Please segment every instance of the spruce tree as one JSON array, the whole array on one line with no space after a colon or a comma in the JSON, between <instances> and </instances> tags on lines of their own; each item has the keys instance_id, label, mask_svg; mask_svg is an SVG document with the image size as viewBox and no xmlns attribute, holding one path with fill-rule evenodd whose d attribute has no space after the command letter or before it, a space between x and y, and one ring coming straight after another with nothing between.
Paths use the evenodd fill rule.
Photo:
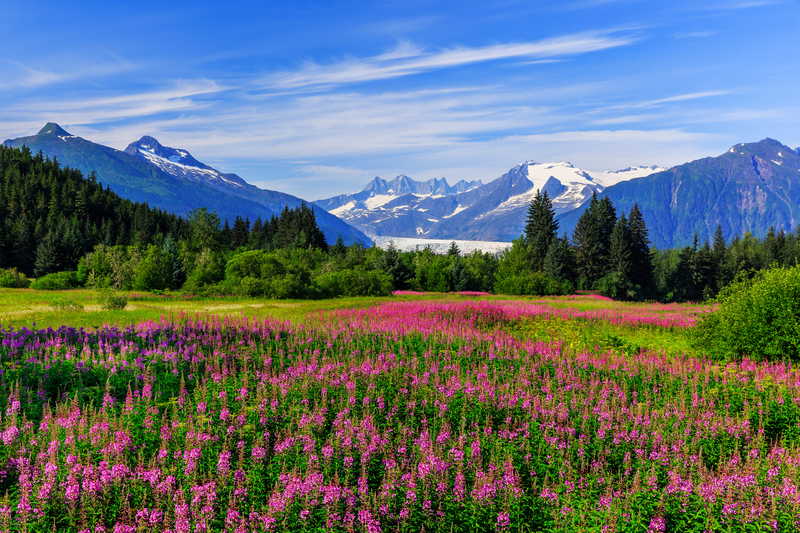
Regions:
<instances>
[{"instance_id":1,"label":"spruce tree","mask_svg":"<svg viewBox=\"0 0 800 533\"><path fill-rule=\"evenodd\" d=\"M260 214L253 224L248 237L248 248L251 250L259 250L263 248L263 222Z\"/></svg>"},{"instance_id":2,"label":"spruce tree","mask_svg":"<svg viewBox=\"0 0 800 533\"><path fill-rule=\"evenodd\" d=\"M630 280L636 287L641 297L647 297L653 294L655 290L655 283L648 231L642 214L636 202L628 215L628 227L630 243Z\"/></svg>"},{"instance_id":3,"label":"spruce tree","mask_svg":"<svg viewBox=\"0 0 800 533\"><path fill-rule=\"evenodd\" d=\"M166 270L165 275L168 287L172 290L176 290L180 288L186 280L186 276L180 256L178 246L172 234L168 232L162 245L162 250Z\"/></svg>"},{"instance_id":4,"label":"spruce tree","mask_svg":"<svg viewBox=\"0 0 800 533\"><path fill-rule=\"evenodd\" d=\"M525 230L525 240L530 252L530 261L532 270L539 272L543 270L545 258L552 243L556 238L559 225L555 218L555 213L550 200L546 191L537 190L535 195L528 209Z\"/></svg>"},{"instance_id":5,"label":"spruce tree","mask_svg":"<svg viewBox=\"0 0 800 533\"><path fill-rule=\"evenodd\" d=\"M579 287L585 289L591 289L601 273L601 261L599 235L595 214L597 209L597 202L596 195L593 195L590 205L579 218L572 235L572 241L575 251L576 267Z\"/></svg>"},{"instance_id":6,"label":"spruce tree","mask_svg":"<svg viewBox=\"0 0 800 533\"><path fill-rule=\"evenodd\" d=\"M613 232L617 221L616 208L608 197L604 197L594 204L594 208L592 215L595 219L597 228L598 242L598 251L600 270L598 276L601 277L607 274L610 269L610 248L611 236ZM596 200L596 192L594 196Z\"/></svg>"},{"instance_id":7,"label":"spruce tree","mask_svg":"<svg viewBox=\"0 0 800 533\"><path fill-rule=\"evenodd\" d=\"M231 233L231 248L235 250L240 247L247 246L249 234L249 223L237 215L235 219Z\"/></svg>"},{"instance_id":8,"label":"spruce tree","mask_svg":"<svg viewBox=\"0 0 800 533\"><path fill-rule=\"evenodd\" d=\"M408 288L413 277L413 273L403 259L401 253L395 245L393 241L390 241L389 245L383 253L379 262L379 268L391 276L392 280L393 290L402 290Z\"/></svg>"},{"instance_id":9,"label":"spruce tree","mask_svg":"<svg viewBox=\"0 0 800 533\"><path fill-rule=\"evenodd\" d=\"M713 237L713 248L714 277L715 291L717 292L725 286L729 280L726 257L727 253L727 248L723 232L721 225L718 224Z\"/></svg>"},{"instance_id":10,"label":"spruce tree","mask_svg":"<svg viewBox=\"0 0 800 533\"><path fill-rule=\"evenodd\" d=\"M574 253L570 245L566 232L561 239L558 238L554 239L549 248L543 266L543 273L548 277L562 282L566 281L575 284L575 262Z\"/></svg>"},{"instance_id":11,"label":"spruce tree","mask_svg":"<svg viewBox=\"0 0 800 533\"><path fill-rule=\"evenodd\" d=\"M456 243L455 241L451 241L450 245L448 249L447 254L449 257L458 257L460 254L460 249Z\"/></svg>"},{"instance_id":12,"label":"spruce tree","mask_svg":"<svg viewBox=\"0 0 800 533\"><path fill-rule=\"evenodd\" d=\"M347 252L347 248L344 242L343 238L340 233L334 245L329 248L329 255L334 258L341 259L345 256Z\"/></svg>"},{"instance_id":13,"label":"spruce tree","mask_svg":"<svg viewBox=\"0 0 800 533\"><path fill-rule=\"evenodd\" d=\"M618 220L611 235L609 249L609 267L608 286L606 291L613 299L632 299L636 297L636 290L631 279L631 237L629 224L624 212Z\"/></svg>"},{"instance_id":14,"label":"spruce tree","mask_svg":"<svg viewBox=\"0 0 800 533\"><path fill-rule=\"evenodd\" d=\"M457 292L464 291L468 289L471 281L469 272L463 259L459 255L455 255L449 269L450 286L452 291Z\"/></svg>"},{"instance_id":15,"label":"spruce tree","mask_svg":"<svg viewBox=\"0 0 800 533\"><path fill-rule=\"evenodd\" d=\"M51 273L60 271L59 250L59 241L55 231L48 231L37 247L36 254L34 273L36 277L41 277Z\"/></svg>"}]
</instances>

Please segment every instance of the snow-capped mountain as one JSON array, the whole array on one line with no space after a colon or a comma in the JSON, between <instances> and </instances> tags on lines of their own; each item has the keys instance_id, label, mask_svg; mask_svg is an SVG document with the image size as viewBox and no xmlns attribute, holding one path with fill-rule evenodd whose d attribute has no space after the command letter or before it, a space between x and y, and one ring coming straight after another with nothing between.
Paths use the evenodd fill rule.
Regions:
<instances>
[{"instance_id":1,"label":"snow-capped mountain","mask_svg":"<svg viewBox=\"0 0 800 533\"><path fill-rule=\"evenodd\" d=\"M529 161L515 167L499 178L489 183L460 181L453 187L448 186L445 179L418 182L402 174L389 182L376 177L362 191L315 202L319 206L372 236L417 237L436 239L459 239L509 241L521 234L527 210L537 190L547 191L557 213L567 212L585 203L593 193L620 182L645 176L664 169L657 167L637 166L611 172L593 172L580 169L567 162L551 163L538 163Z\"/></svg>"},{"instance_id":2,"label":"snow-capped mountain","mask_svg":"<svg viewBox=\"0 0 800 533\"><path fill-rule=\"evenodd\" d=\"M367 184L363 190L356 193L340 195L329 199L316 201L315 204L334 214L342 213L353 209L362 210L370 210L378 208L402 196L409 195L419 199L428 198L437 198L457 194L471 190L481 186L480 180L468 182L461 180L453 186L449 185L445 178L439 179L434 178L426 182L418 182L402 174L389 182L377 176Z\"/></svg>"},{"instance_id":3,"label":"snow-capped mountain","mask_svg":"<svg viewBox=\"0 0 800 533\"><path fill-rule=\"evenodd\" d=\"M79 170L86 175L94 175L99 182L109 187L122 197L184 216L197 208L205 207L232 223L236 216L253 220L260 216L266 218L280 214L285 207L295 208L304 200L285 193L261 189L246 182L237 175L222 173L196 160L185 150L164 147L154 138L146 136L128 146L125 152L72 135L55 123L47 123L36 135L6 140L3 145L15 147L26 146L35 153L41 151L45 156L58 159L61 165ZM340 234L346 243L359 242L370 246L372 241L361 232L321 209L317 209L317 222L329 242L334 242Z\"/></svg>"},{"instance_id":4,"label":"snow-capped mountain","mask_svg":"<svg viewBox=\"0 0 800 533\"><path fill-rule=\"evenodd\" d=\"M152 164L173 175L194 181L211 185L244 187L248 185L242 178L235 174L224 174L209 166L197 161L188 151L162 146L154 137L144 135L141 139L128 145L125 152L133 156Z\"/></svg>"}]
</instances>

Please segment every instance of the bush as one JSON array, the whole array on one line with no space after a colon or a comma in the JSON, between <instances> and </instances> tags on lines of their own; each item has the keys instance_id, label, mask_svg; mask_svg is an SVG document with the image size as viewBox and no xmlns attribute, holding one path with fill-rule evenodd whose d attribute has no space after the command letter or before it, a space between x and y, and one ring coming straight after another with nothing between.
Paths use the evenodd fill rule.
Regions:
<instances>
[{"instance_id":1,"label":"bush","mask_svg":"<svg viewBox=\"0 0 800 533\"><path fill-rule=\"evenodd\" d=\"M122 310L127 306L128 296L127 294L119 292L110 288L103 288L100 292L98 300L102 308L106 310Z\"/></svg>"},{"instance_id":2,"label":"bush","mask_svg":"<svg viewBox=\"0 0 800 533\"><path fill-rule=\"evenodd\" d=\"M534 295L538 296L571 294L573 290L572 284L567 281L562 282L548 277L540 272L528 272L530 273L516 275L503 278L496 281L494 289L496 293L500 294L517 295Z\"/></svg>"},{"instance_id":3,"label":"bush","mask_svg":"<svg viewBox=\"0 0 800 533\"><path fill-rule=\"evenodd\" d=\"M31 284L31 288L39 290L64 290L73 289L79 287L78 274L76 271L67 271L48 274L37 279Z\"/></svg>"},{"instance_id":4,"label":"bush","mask_svg":"<svg viewBox=\"0 0 800 533\"><path fill-rule=\"evenodd\" d=\"M7 269L0 269L0 288L28 288L31 283L22 272L18 272L16 268L11 268Z\"/></svg>"},{"instance_id":5,"label":"bush","mask_svg":"<svg viewBox=\"0 0 800 533\"><path fill-rule=\"evenodd\" d=\"M717 358L740 358L746 356L758 359L800 359L800 265L792 268L779 268L761 271L749 279L744 274L722 290L716 299L717 309L704 318L694 329L693 336L695 345Z\"/></svg>"},{"instance_id":6,"label":"bush","mask_svg":"<svg viewBox=\"0 0 800 533\"><path fill-rule=\"evenodd\" d=\"M84 306L78 302L70 299L61 299L52 301L50 305L54 310L71 311L84 311Z\"/></svg>"},{"instance_id":7,"label":"bush","mask_svg":"<svg viewBox=\"0 0 800 533\"><path fill-rule=\"evenodd\" d=\"M387 296L392 292L393 277L385 272L360 268L348 269L337 272L326 273L317 277L315 281L319 286L329 297L348 296Z\"/></svg>"}]
</instances>

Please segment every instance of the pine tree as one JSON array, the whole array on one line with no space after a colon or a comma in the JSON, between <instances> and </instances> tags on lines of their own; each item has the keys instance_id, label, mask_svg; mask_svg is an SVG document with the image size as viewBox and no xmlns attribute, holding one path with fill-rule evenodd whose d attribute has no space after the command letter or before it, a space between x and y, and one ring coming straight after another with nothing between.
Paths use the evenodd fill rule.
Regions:
<instances>
[{"instance_id":1,"label":"pine tree","mask_svg":"<svg viewBox=\"0 0 800 533\"><path fill-rule=\"evenodd\" d=\"M246 221L237 215L235 219L231 233L231 248L235 250L240 247L247 246L249 234L249 221Z\"/></svg>"},{"instance_id":2,"label":"pine tree","mask_svg":"<svg viewBox=\"0 0 800 533\"><path fill-rule=\"evenodd\" d=\"M763 252L764 256L763 263L766 268L770 267L778 260L780 256L774 227L771 226L763 243Z\"/></svg>"},{"instance_id":3,"label":"pine tree","mask_svg":"<svg viewBox=\"0 0 800 533\"><path fill-rule=\"evenodd\" d=\"M470 274L463 259L459 255L455 255L449 269L450 286L452 291L457 292L468 290L471 281Z\"/></svg>"},{"instance_id":4,"label":"pine tree","mask_svg":"<svg viewBox=\"0 0 800 533\"><path fill-rule=\"evenodd\" d=\"M460 256L460 249L456 243L455 241L451 241L450 245L447 252L447 255L451 257L456 257Z\"/></svg>"},{"instance_id":5,"label":"pine tree","mask_svg":"<svg viewBox=\"0 0 800 533\"><path fill-rule=\"evenodd\" d=\"M600 271L599 276L601 277L607 274L610 269L610 250L611 236L617 223L616 208L608 197L604 197L596 202L594 210L592 214L596 221L599 247L598 248Z\"/></svg>"},{"instance_id":6,"label":"pine tree","mask_svg":"<svg viewBox=\"0 0 800 533\"><path fill-rule=\"evenodd\" d=\"M347 248L344 242L343 238L340 233L334 245L329 248L329 255L334 258L340 259L344 257L347 252Z\"/></svg>"},{"instance_id":7,"label":"pine tree","mask_svg":"<svg viewBox=\"0 0 800 533\"><path fill-rule=\"evenodd\" d=\"M37 247L34 273L36 277L41 277L51 273L60 271L59 250L59 241L55 231L48 231Z\"/></svg>"},{"instance_id":8,"label":"pine tree","mask_svg":"<svg viewBox=\"0 0 800 533\"><path fill-rule=\"evenodd\" d=\"M413 277L413 273L403 259L401 253L391 240L389 245L383 253L379 262L379 268L391 276L392 280L393 290L402 290L408 288Z\"/></svg>"},{"instance_id":9,"label":"pine tree","mask_svg":"<svg viewBox=\"0 0 800 533\"><path fill-rule=\"evenodd\" d=\"M555 213L550 200L546 191L537 190L535 195L528 209L525 230L525 241L530 251L530 259L532 271L542 271L545 259L551 244L556 239L559 225L555 218Z\"/></svg>"},{"instance_id":10,"label":"pine tree","mask_svg":"<svg viewBox=\"0 0 800 533\"><path fill-rule=\"evenodd\" d=\"M636 287L640 297L647 297L655 293L655 280L648 233L644 219L637 203L635 203L628 215L628 224L630 248L630 280Z\"/></svg>"},{"instance_id":11,"label":"pine tree","mask_svg":"<svg viewBox=\"0 0 800 533\"><path fill-rule=\"evenodd\" d=\"M599 232L596 219L593 215L597 209L597 202L596 195L593 195L590 205L580 217L573 232L572 241L575 251L576 267L579 287L585 289L591 289L596 281L600 277L601 263Z\"/></svg>"},{"instance_id":12,"label":"pine tree","mask_svg":"<svg viewBox=\"0 0 800 533\"><path fill-rule=\"evenodd\" d=\"M727 253L727 248L723 232L721 225L718 224L714 234L713 243L714 280L715 292L719 292L730 280L728 272L726 259Z\"/></svg>"},{"instance_id":13,"label":"pine tree","mask_svg":"<svg viewBox=\"0 0 800 533\"><path fill-rule=\"evenodd\" d=\"M554 239L549 248L543 266L543 273L548 277L562 282L566 281L575 284L575 262L574 253L570 245L566 232L561 239L558 238Z\"/></svg>"},{"instance_id":14,"label":"pine tree","mask_svg":"<svg viewBox=\"0 0 800 533\"><path fill-rule=\"evenodd\" d=\"M618 220L611 235L609 249L609 269L608 280L606 291L608 296L617 299L632 299L636 297L636 290L631 280L631 237L629 224L624 212Z\"/></svg>"},{"instance_id":15,"label":"pine tree","mask_svg":"<svg viewBox=\"0 0 800 533\"><path fill-rule=\"evenodd\" d=\"M251 250L257 250L262 249L263 245L263 222L260 214L253 224L248 237L248 248Z\"/></svg>"},{"instance_id":16,"label":"pine tree","mask_svg":"<svg viewBox=\"0 0 800 533\"><path fill-rule=\"evenodd\" d=\"M168 287L172 290L176 290L180 288L186 280L186 276L180 256L178 246L171 233L168 233L166 236L162 245L162 252L164 256L165 267L166 269L165 276Z\"/></svg>"}]
</instances>

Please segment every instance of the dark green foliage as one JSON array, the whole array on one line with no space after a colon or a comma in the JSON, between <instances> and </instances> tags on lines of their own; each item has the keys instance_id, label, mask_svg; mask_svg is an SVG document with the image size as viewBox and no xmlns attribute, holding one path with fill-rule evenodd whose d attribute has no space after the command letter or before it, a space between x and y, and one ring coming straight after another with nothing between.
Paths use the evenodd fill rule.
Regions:
<instances>
[{"instance_id":1,"label":"dark green foliage","mask_svg":"<svg viewBox=\"0 0 800 533\"><path fill-rule=\"evenodd\" d=\"M340 233L334 245L329 248L329 253L331 257L339 259L343 258L347 252L347 248Z\"/></svg>"},{"instance_id":2,"label":"dark green foliage","mask_svg":"<svg viewBox=\"0 0 800 533\"><path fill-rule=\"evenodd\" d=\"M317 248L327 251L328 246L324 235L317 225L314 209L308 207L304 202L298 207L293 209L288 207L284 208L279 218L269 221L273 235L271 241L273 248L306 248L310 247Z\"/></svg>"},{"instance_id":3,"label":"dark green foliage","mask_svg":"<svg viewBox=\"0 0 800 533\"><path fill-rule=\"evenodd\" d=\"M471 284L470 274L464 261L460 256L456 255L453 259L449 271L451 291L465 291L469 289Z\"/></svg>"},{"instance_id":4,"label":"dark green foliage","mask_svg":"<svg viewBox=\"0 0 800 533\"><path fill-rule=\"evenodd\" d=\"M557 295L572 291L573 287L569 281L561 281L548 277L541 272L532 272L529 267L529 251L524 241L525 237L521 236L512 243L512 247L500 255L494 288L496 292L503 294L524 295Z\"/></svg>"},{"instance_id":5,"label":"dark green foliage","mask_svg":"<svg viewBox=\"0 0 800 533\"><path fill-rule=\"evenodd\" d=\"M455 241L451 241L450 245L447 252L447 255L451 257L456 257L460 255L460 250L458 246Z\"/></svg>"},{"instance_id":6,"label":"dark green foliage","mask_svg":"<svg viewBox=\"0 0 800 533\"><path fill-rule=\"evenodd\" d=\"M602 293L616 299L632 299L636 297L636 291L631 279L632 263L632 250L631 233L628 221L624 212L618 220L611 235L609 253L609 273L601 279Z\"/></svg>"},{"instance_id":7,"label":"dark green foliage","mask_svg":"<svg viewBox=\"0 0 800 533\"><path fill-rule=\"evenodd\" d=\"M559 225L555 218L555 211L546 191L540 193L538 189L528 209L525 230L525 240L530 252L530 264L533 271L542 271L546 256L552 243L556 239Z\"/></svg>"},{"instance_id":8,"label":"dark green foliage","mask_svg":"<svg viewBox=\"0 0 800 533\"><path fill-rule=\"evenodd\" d=\"M35 280L31 285L31 288L38 290L64 290L73 289L79 287L78 274L76 271L67 271L48 274Z\"/></svg>"},{"instance_id":9,"label":"dark green foliage","mask_svg":"<svg viewBox=\"0 0 800 533\"><path fill-rule=\"evenodd\" d=\"M558 280L562 282L569 282L574 284L575 280L575 269L576 271L574 252L570 245L569 240L565 233L562 238L553 240L545 257L543 268L543 272L547 277Z\"/></svg>"},{"instance_id":10,"label":"dark green foliage","mask_svg":"<svg viewBox=\"0 0 800 533\"><path fill-rule=\"evenodd\" d=\"M315 279L316 282L327 297L335 297L344 296L348 297L361 296L388 296L392 290L392 278L384 272L377 270L367 270L363 268L356 268L323 274Z\"/></svg>"},{"instance_id":11,"label":"dark green foliage","mask_svg":"<svg viewBox=\"0 0 800 533\"><path fill-rule=\"evenodd\" d=\"M413 277L413 271L405 262L400 252L391 241L388 247L383 253L379 265L380 270L389 275L392 281L392 290L401 290L409 288Z\"/></svg>"},{"instance_id":12,"label":"dark green foliage","mask_svg":"<svg viewBox=\"0 0 800 533\"><path fill-rule=\"evenodd\" d=\"M739 358L747 356L759 359L779 360L786 358L796 360L800 359L800 265L790 268L777 268L760 271L750 278L743 272L736 280L721 291L717 298L718 308L696 326L696 343L717 357L728 357Z\"/></svg>"},{"instance_id":13,"label":"dark green foliage","mask_svg":"<svg viewBox=\"0 0 800 533\"><path fill-rule=\"evenodd\" d=\"M650 242L647 228L638 204L635 203L628 216L628 232L630 256L630 280L633 285L638 297L643 298L651 297L655 289L655 283L651 258Z\"/></svg>"},{"instance_id":14,"label":"dark green foliage","mask_svg":"<svg viewBox=\"0 0 800 533\"><path fill-rule=\"evenodd\" d=\"M38 277L44 276L51 273L59 271L61 264L58 239L55 233L52 230L47 232L42 240L37 247L34 274Z\"/></svg>"},{"instance_id":15,"label":"dark green foliage","mask_svg":"<svg viewBox=\"0 0 800 533\"><path fill-rule=\"evenodd\" d=\"M595 194L590 203L590 207L586 209L579 219L573 232L572 241L575 251L575 255L578 284L579 288L591 289L597 279L601 278L602 266L602 253L598 223L593 213L597 213L597 202Z\"/></svg>"},{"instance_id":16,"label":"dark green foliage","mask_svg":"<svg viewBox=\"0 0 800 533\"><path fill-rule=\"evenodd\" d=\"M83 177L79 171L61 166L57 161L44 158L41 153L34 156L27 149L0 147L0 263L0 267L16 267L24 273L42 275L64 269L75 269L80 258L100 243L128 245L135 243L143 245L150 244L157 234L170 232L184 238L187 228L186 222L181 218L157 209L152 209L145 204L122 199L115 193L99 184L94 176Z\"/></svg>"}]
</instances>

